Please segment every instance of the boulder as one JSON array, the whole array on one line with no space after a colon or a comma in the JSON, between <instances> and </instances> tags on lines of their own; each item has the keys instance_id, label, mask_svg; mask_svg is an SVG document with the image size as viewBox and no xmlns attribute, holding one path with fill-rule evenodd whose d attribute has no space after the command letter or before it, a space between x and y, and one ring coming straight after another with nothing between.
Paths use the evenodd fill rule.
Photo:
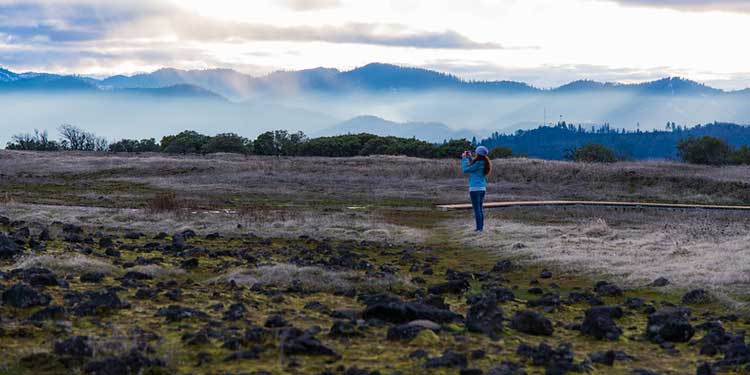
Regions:
<instances>
[{"instance_id":1,"label":"boulder","mask_svg":"<svg viewBox=\"0 0 750 375\"><path fill-rule=\"evenodd\" d=\"M582 334L590 336L600 340L604 339L611 340L617 340L623 332L615 323L614 319L622 317L623 313L621 308L617 306L596 306L586 310L584 320L581 325L580 330Z\"/></svg>"},{"instance_id":2,"label":"boulder","mask_svg":"<svg viewBox=\"0 0 750 375\"><path fill-rule=\"evenodd\" d=\"M39 292L24 283L17 283L10 288L3 292L2 297L3 304L18 308L25 308L37 306L44 306L49 305L51 298L49 295Z\"/></svg>"},{"instance_id":3,"label":"boulder","mask_svg":"<svg viewBox=\"0 0 750 375\"><path fill-rule=\"evenodd\" d=\"M533 311L523 310L515 313L511 320L510 327L518 331L527 334L536 335L549 336L553 334L554 330L551 321L542 315Z\"/></svg>"},{"instance_id":4,"label":"boulder","mask_svg":"<svg viewBox=\"0 0 750 375\"><path fill-rule=\"evenodd\" d=\"M283 329L280 335L281 347L282 350L285 355L325 355L339 357L339 354L332 349L324 345L316 338L315 338L313 333L309 331L306 332L294 327L292 327Z\"/></svg>"},{"instance_id":5,"label":"boulder","mask_svg":"<svg viewBox=\"0 0 750 375\"><path fill-rule=\"evenodd\" d=\"M451 350L445 350L440 357L431 358L426 361L424 366L427 368L438 368L442 367L453 368L465 368L468 364L468 360L466 355L462 353L455 352Z\"/></svg>"},{"instance_id":6,"label":"boulder","mask_svg":"<svg viewBox=\"0 0 750 375\"><path fill-rule=\"evenodd\" d=\"M695 332L689 321L690 310L683 307L668 307L650 314L648 317L646 336L653 342L660 343L664 341L673 342L686 342L690 340Z\"/></svg>"},{"instance_id":7,"label":"boulder","mask_svg":"<svg viewBox=\"0 0 750 375\"><path fill-rule=\"evenodd\" d=\"M472 332L483 333L493 339L497 339L502 331L503 325L503 312L498 306L497 301L494 295L489 294L472 304L469 308L466 319L466 326L468 330Z\"/></svg>"}]
</instances>

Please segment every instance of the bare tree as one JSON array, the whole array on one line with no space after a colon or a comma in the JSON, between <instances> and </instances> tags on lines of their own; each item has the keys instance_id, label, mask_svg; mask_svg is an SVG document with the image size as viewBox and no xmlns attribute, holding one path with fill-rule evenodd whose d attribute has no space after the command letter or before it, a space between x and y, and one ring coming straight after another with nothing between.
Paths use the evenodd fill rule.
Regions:
<instances>
[{"instance_id":1,"label":"bare tree","mask_svg":"<svg viewBox=\"0 0 750 375\"><path fill-rule=\"evenodd\" d=\"M63 124L58 129L62 138L61 145L66 149L77 151L107 151L109 143L105 138L98 137L92 133L88 132L69 124Z\"/></svg>"}]
</instances>

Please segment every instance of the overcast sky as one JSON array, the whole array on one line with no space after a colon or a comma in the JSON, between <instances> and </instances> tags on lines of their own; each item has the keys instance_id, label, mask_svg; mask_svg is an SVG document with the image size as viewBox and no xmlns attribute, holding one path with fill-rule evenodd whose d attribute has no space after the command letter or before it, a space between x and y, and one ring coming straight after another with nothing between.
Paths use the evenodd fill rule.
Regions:
<instances>
[{"instance_id":1,"label":"overcast sky","mask_svg":"<svg viewBox=\"0 0 750 375\"><path fill-rule=\"evenodd\" d=\"M294 70L321 66L349 69L374 61L429 68L454 73L466 79L505 79L525 81L540 87L551 87L577 79L631 82L678 75L727 89L750 88L750 51L746 45L750 30L750 0L453 0L209 0L132 0L124 1L62 0L28 1L0 0L0 66L16 71L39 71L100 76L151 71L164 67L195 69L224 67L256 75L276 70Z\"/></svg>"}]
</instances>

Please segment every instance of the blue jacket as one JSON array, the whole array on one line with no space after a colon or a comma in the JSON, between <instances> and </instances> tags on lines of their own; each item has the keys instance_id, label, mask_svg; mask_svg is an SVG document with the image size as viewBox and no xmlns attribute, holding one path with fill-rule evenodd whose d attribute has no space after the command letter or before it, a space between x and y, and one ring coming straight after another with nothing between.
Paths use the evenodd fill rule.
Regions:
<instances>
[{"instance_id":1,"label":"blue jacket","mask_svg":"<svg viewBox=\"0 0 750 375\"><path fill-rule=\"evenodd\" d=\"M470 191L486 191L486 177L484 173L484 166L485 162L483 160L479 160L473 164L469 165L470 159L468 158L462 158L462 167L463 173L469 173L469 185Z\"/></svg>"}]
</instances>

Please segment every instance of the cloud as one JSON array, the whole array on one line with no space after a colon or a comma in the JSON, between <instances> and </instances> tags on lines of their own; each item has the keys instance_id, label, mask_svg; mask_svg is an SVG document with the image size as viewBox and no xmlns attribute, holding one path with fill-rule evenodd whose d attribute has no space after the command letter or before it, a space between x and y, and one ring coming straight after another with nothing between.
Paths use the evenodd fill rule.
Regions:
<instances>
[{"instance_id":1,"label":"cloud","mask_svg":"<svg viewBox=\"0 0 750 375\"><path fill-rule=\"evenodd\" d=\"M286 5L290 8L297 11L310 11L317 10L334 8L340 6L341 4L339 0L286 0Z\"/></svg>"},{"instance_id":2,"label":"cloud","mask_svg":"<svg viewBox=\"0 0 750 375\"><path fill-rule=\"evenodd\" d=\"M750 1L746 0L605 0L612 1L628 6L633 6L663 8L690 11L714 11L737 12L742 12L746 13L750 12Z\"/></svg>"},{"instance_id":3,"label":"cloud","mask_svg":"<svg viewBox=\"0 0 750 375\"><path fill-rule=\"evenodd\" d=\"M154 39L160 37L175 37L182 42L245 42L272 41L344 43L401 47L441 49L502 49L501 44L475 41L453 30L434 31L414 30L399 24L349 23L338 25L309 26L305 25L285 26L219 20L190 13L170 5L143 1L106 3L48 1L25 4L0 0L0 34L5 34L8 43L83 42L130 38ZM293 3L306 9L333 5L330 0L294 1Z\"/></svg>"}]
</instances>

